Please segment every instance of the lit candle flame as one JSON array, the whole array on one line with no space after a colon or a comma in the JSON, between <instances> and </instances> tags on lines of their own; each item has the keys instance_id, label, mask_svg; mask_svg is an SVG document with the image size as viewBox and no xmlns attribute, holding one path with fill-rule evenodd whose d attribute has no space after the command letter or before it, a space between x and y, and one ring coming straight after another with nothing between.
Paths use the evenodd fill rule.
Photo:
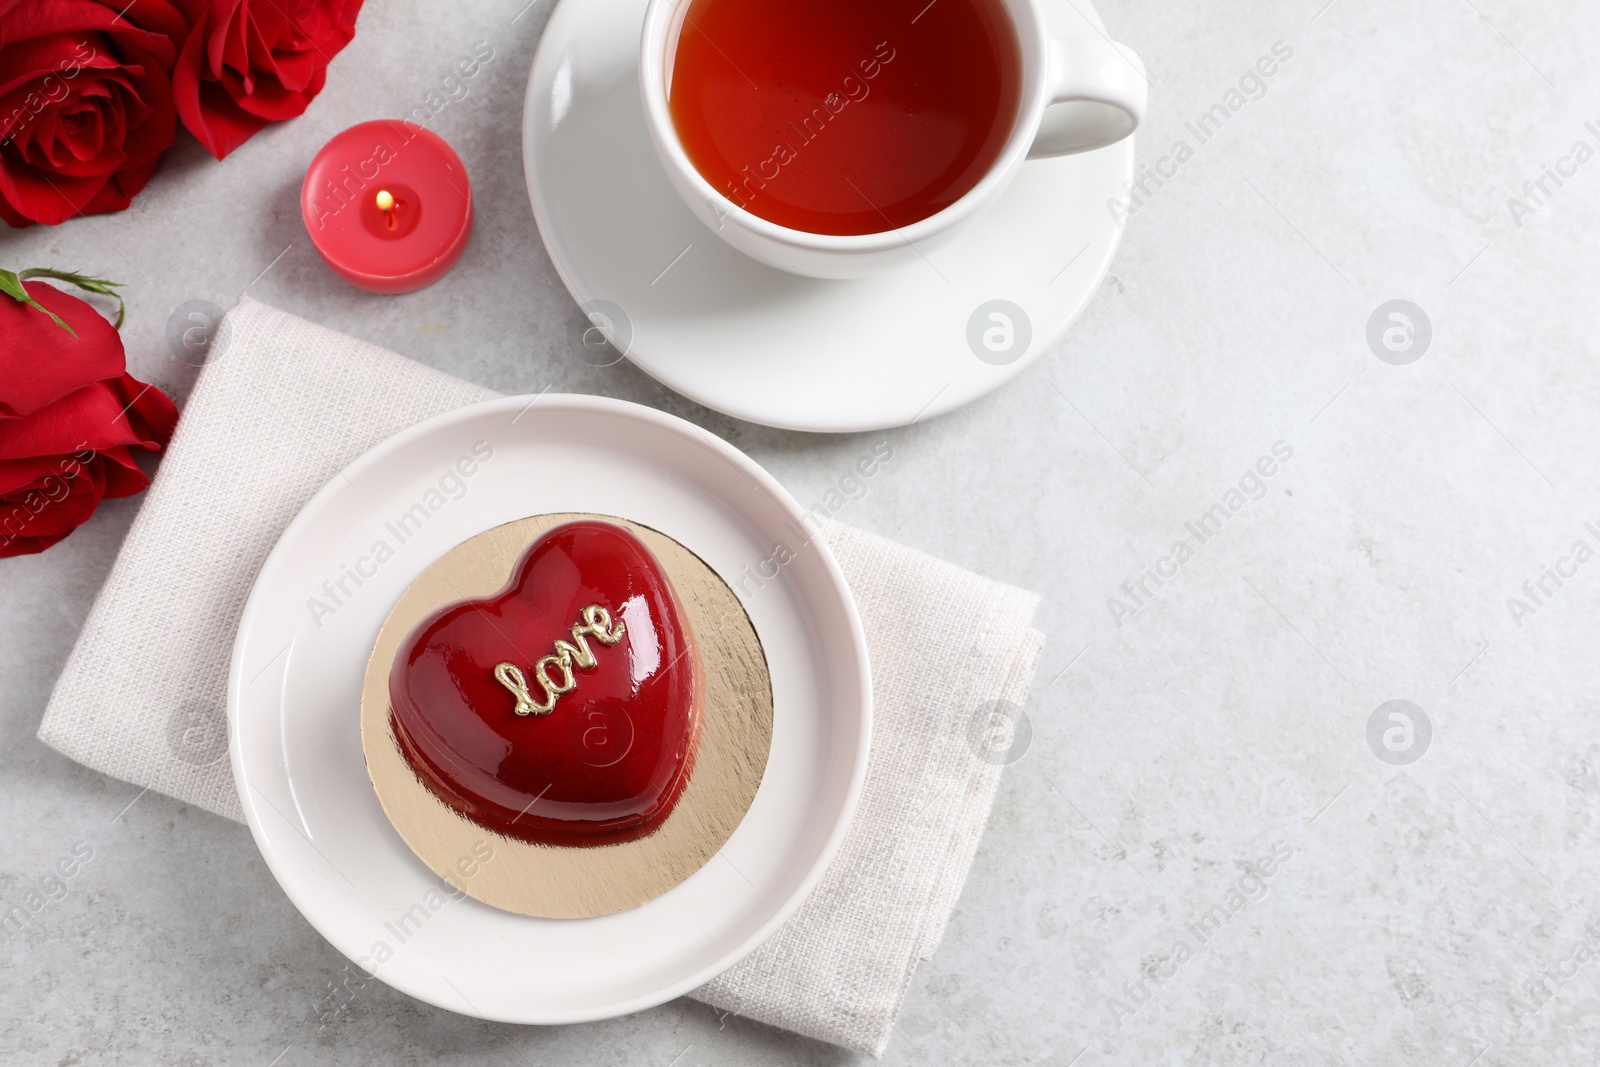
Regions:
<instances>
[{"instance_id":1,"label":"lit candle flame","mask_svg":"<svg viewBox=\"0 0 1600 1067\"><path fill-rule=\"evenodd\" d=\"M376 206L383 212L387 214L393 210L395 203L395 197L387 190L380 190L376 195Z\"/></svg>"}]
</instances>

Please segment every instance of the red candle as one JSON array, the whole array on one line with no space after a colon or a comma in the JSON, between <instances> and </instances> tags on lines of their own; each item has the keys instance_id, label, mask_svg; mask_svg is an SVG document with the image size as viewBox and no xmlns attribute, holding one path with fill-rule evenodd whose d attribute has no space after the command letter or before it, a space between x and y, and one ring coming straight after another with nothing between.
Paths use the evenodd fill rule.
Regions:
<instances>
[{"instance_id":1,"label":"red candle","mask_svg":"<svg viewBox=\"0 0 1600 1067\"><path fill-rule=\"evenodd\" d=\"M460 158L442 138L422 127L399 120L379 120L358 124L336 135L317 154L304 178L301 201L304 222L318 252L336 274L358 287L381 293L401 293L420 289L438 280L457 262L469 241L474 214L469 179Z\"/></svg>"}]
</instances>

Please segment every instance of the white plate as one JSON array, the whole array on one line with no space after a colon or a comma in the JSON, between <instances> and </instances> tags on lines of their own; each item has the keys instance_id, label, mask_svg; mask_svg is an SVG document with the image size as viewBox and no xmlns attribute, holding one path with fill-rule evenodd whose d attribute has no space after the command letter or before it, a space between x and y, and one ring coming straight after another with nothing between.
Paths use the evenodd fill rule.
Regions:
<instances>
[{"instance_id":1,"label":"white plate","mask_svg":"<svg viewBox=\"0 0 1600 1067\"><path fill-rule=\"evenodd\" d=\"M380 626L403 590L432 560L475 533L533 513L568 511L624 515L675 537L732 583L757 572L779 543L798 549L802 512L791 497L747 456L695 426L648 408L601 398L549 395L494 400L448 413L404 431L362 456L314 497L288 528L262 568L241 620L229 680L230 749L241 800L259 848L286 893L316 929L344 954L395 988L442 1008L507 1022L564 1024L643 1010L694 989L741 959L792 913L823 873L847 827L864 777L870 730L870 690L865 646L852 598L829 551L813 542L763 586L747 577L742 598L770 659L775 707L771 757L754 805L717 858L670 892L632 911L586 920L546 920L513 915L469 899L444 900L446 886L415 857L387 821L366 775L359 735L359 701L364 667ZM438 492L441 477L480 441L494 452L471 473ZM349 578L336 606L322 587L353 570L363 572L360 588ZM402 544L396 523L417 504L442 506L406 527ZM381 539L395 552L380 564L372 550ZM335 608L313 618L312 596Z\"/></svg>"},{"instance_id":2,"label":"white plate","mask_svg":"<svg viewBox=\"0 0 1600 1067\"><path fill-rule=\"evenodd\" d=\"M1081 312L1106 272L1121 235L1106 206L1132 174L1134 139L1088 154L1028 162L1001 201L950 245L893 274L855 281L825 281L784 274L733 251L696 218L672 189L651 147L640 98L636 64L646 0L562 0L550 17L533 62L522 124L525 171L536 217L551 260L580 306L616 323L615 342L638 366L665 384L704 405L750 421L798 430L848 432L886 428L941 414L977 399L1014 377L1048 348ZM1030 328L1015 323L1010 348L981 360L969 342L969 326L993 300L1020 307ZM1086 0L1043 0L1053 36L1103 36L1103 26Z\"/></svg>"}]
</instances>

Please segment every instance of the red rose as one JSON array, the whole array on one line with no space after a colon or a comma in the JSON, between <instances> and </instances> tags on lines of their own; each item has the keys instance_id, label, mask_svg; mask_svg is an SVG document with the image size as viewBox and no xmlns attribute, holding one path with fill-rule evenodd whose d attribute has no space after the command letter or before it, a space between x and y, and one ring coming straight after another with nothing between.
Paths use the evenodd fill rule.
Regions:
<instances>
[{"instance_id":1,"label":"red rose","mask_svg":"<svg viewBox=\"0 0 1600 1067\"><path fill-rule=\"evenodd\" d=\"M169 75L188 22L168 0L135 0L130 4L92 0L0 0L0 217L15 228L37 222L56 224L71 216L123 210L151 176L161 153L172 143L176 123Z\"/></svg>"},{"instance_id":2,"label":"red rose","mask_svg":"<svg viewBox=\"0 0 1600 1067\"><path fill-rule=\"evenodd\" d=\"M44 283L23 283L28 295L71 327L76 336L55 323L48 314L0 294L0 557L37 553L65 537L92 514L103 498L128 496L143 490L150 481L134 462L130 447L159 452L169 440L178 415L172 401L158 389L137 381L125 372L125 355L119 332L86 302Z\"/></svg>"},{"instance_id":3,"label":"red rose","mask_svg":"<svg viewBox=\"0 0 1600 1067\"><path fill-rule=\"evenodd\" d=\"M223 158L269 123L300 116L325 85L327 64L352 40L362 0L178 0L193 27L182 48L173 78L178 110L185 125L218 160Z\"/></svg>"}]
</instances>

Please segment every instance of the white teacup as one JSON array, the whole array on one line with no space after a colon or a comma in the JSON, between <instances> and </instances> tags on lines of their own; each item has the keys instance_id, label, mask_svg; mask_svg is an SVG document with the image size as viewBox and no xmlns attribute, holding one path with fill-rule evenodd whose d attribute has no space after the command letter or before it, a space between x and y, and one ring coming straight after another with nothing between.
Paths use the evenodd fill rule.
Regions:
<instances>
[{"instance_id":1,"label":"white teacup","mask_svg":"<svg viewBox=\"0 0 1600 1067\"><path fill-rule=\"evenodd\" d=\"M949 206L910 225L878 233L845 236L813 233L778 225L740 207L707 182L688 157L677 134L668 106L668 88L678 41L690 0L650 0L645 16L640 53L640 80L647 126L670 181L696 215L729 245L761 262L792 273L822 278L852 278L877 274L914 261L943 244L995 202L1027 159L1081 152L1110 145L1130 135L1142 120L1148 96L1143 64L1132 50L1099 37L1051 39L1039 0L1002 0L1016 29L1021 55L1021 100L1009 139L988 172L965 194ZM1083 105L1047 114L1047 107L1067 103Z\"/></svg>"}]
</instances>

